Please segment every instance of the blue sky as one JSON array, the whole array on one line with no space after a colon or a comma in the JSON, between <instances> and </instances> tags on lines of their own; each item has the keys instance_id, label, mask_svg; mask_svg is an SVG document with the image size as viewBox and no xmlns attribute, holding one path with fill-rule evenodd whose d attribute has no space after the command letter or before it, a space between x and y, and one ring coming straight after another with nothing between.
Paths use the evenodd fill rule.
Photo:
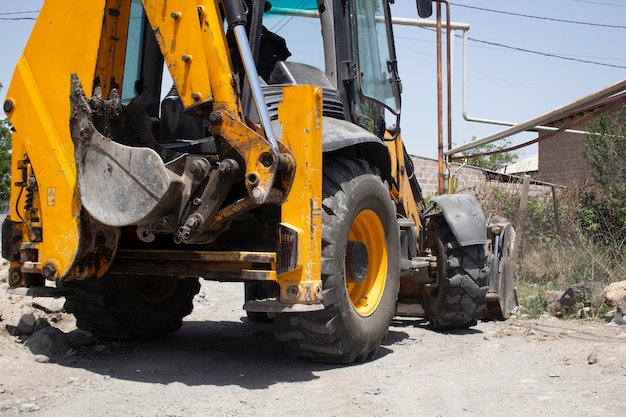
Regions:
<instances>
[{"instance_id":1,"label":"blue sky","mask_svg":"<svg viewBox=\"0 0 626 417\"><path fill-rule=\"evenodd\" d=\"M626 69L607 66L626 67L626 50L623 46L626 39L626 3L621 0L452 0L451 21L470 24L469 37L479 40L562 57L558 58L472 41L468 45L467 111L469 116L514 122L523 122L626 78ZM436 157L436 106L435 37L433 32L425 29L398 27L395 31L400 73L404 86L402 126L405 143L410 153L430 157ZM2 57L0 64L0 81L4 86L0 96L3 101L14 67L32 27L33 20L0 20L0 33ZM453 141L458 146L476 137L483 137L504 128L478 123L463 121L461 117L461 83L462 47L461 40L457 39L454 46L453 87ZM7 15L3 13L39 10L42 0L7 1L0 0L0 19L32 17L36 14ZM414 0L396 0L391 12L398 17L417 18ZM292 19L280 29L283 34L303 28L300 20ZM506 12L539 17L588 23L587 25L511 15ZM515 144L533 138L535 134L524 134L511 139ZM521 156L531 154L534 148L521 150ZM584 63L575 60L592 61L603 65ZM596 25L615 25L623 28L611 28ZM488 9L505 13L476 9Z\"/></svg>"}]
</instances>

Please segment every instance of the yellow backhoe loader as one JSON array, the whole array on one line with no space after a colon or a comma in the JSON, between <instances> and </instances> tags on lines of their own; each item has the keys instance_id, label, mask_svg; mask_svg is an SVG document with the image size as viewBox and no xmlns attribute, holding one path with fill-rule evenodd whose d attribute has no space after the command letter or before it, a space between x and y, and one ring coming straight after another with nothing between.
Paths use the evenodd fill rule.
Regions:
<instances>
[{"instance_id":1,"label":"yellow backhoe loader","mask_svg":"<svg viewBox=\"0 0 626 417\"><path fill-rule=\"evenodd\" d=\"M102 337L123 339L153 337L177 330L190 310L201 279L244 283L244 308L250 320L273 320L276 337L295 355L322 361L348 363L372 357L385 336L393 315L422 315L436 328L469 327L485 316L488 292L498 300L500 273L490 274L496 248L508 243L495 228L498 239L488 237L486 219L477 201L469 195L441 195L434 198L435 208L426 209L400 134L400 80L394 48L389 0L141 0L46 0L13 77L3 108L13 127L11 210L2 227L3 256L10 261L9 283L31 295L66 297L65 309L75 315L78 327ZM316 15L314 37L301 33L285 39L268 28L269 18ZM431 1L416 1L422 18L432 13ZM317 66L306 60L320 50Z\"/></svg>"}]
</instances>

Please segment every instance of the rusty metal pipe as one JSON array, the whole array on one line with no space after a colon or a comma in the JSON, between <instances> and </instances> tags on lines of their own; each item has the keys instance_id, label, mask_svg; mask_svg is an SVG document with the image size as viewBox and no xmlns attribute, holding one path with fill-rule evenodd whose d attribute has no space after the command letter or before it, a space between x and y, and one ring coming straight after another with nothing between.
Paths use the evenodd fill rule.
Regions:
<instances>
[{"instance_id":1,"label":"rusty metal pipe","mask_svg":"<svg viewBox=\"0 0 626 417\"><path fill-rule=\"evenodd\" d=\"M445 152L446 155L453 155L475 147L509 137L515 134L535 128L536 126L551 122L558 118L565 116L597 101L626 90L626 78L624 80L602 89L559 108L550 111L525 122L519 123L511 127L490 135L456 147Z\"/></svg>"},{"instance_id":2,"label":"rusty metal pipe","mask_svg":"<svg viewBox=\"0 0 626 417\"><path fill-rule=\"evenodd\" d=\"M447 134L448 150L452 148L452 121L451 60L451 33L450 10L450 3L446 0L433 0L437 2L436 15L436 31L437 53L437 90L438 132L438 190L439 194L445 193L445 174L446 154L444 153L443 130L443 71L442 48L442 35L441 4L445 2L446 8L446 72L447 128Z\"/></svg>"},{"instance_id":3,"label":"rusty metal pipe","mask_svg":"<svg viewBox=\"0 0 626 417\"><path fill-rule=\"evenodd\" d=\"M436 48L437 70L437 109L438 131L438 194L444 194L445 190L444 176L443 125L443 109L442 74L442 38L441 33L442 29L441 18L441 3L437 0L436 15Z\"/></svg>"},{"instance_id":4,"label":"rusty metal pipe","mask_svg":"<svg viewBox=\"0 0 626 417\"><path fill-rule=\"evenodd\" d=\"M447 120L448 126L447 130L448 142L448 150L452 148L452 72L451 74L452 68L451 61L452 57L451 50L452 43L451 36L450 5L447 0L439 0L446 4L446 58L447 80L446 79L447 87L446 86L447 94Z\"/></svg>"}]
</instances>

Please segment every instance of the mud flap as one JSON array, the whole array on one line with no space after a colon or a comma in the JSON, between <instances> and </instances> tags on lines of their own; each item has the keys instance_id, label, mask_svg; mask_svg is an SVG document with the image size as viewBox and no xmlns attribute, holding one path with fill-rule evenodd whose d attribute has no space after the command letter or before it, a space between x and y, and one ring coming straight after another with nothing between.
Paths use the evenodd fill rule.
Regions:
<instances>
[{"instance_id":1,"label":"mud flap","mask_svg":"<svg viewBox=\"0 0 626 417\"><path fill-rule=\"evenodd\" d=\"M465 194L445 194L433 198L434 201L441 209L447 224L448 224L460 246L465 246L485 244L487 242L486 219L481 206L473 196Z\"/></svg>"},{"instance_id":2,"label":"mud flap","mask_svg":"<svg viewBox=\"0 0 626 417\"><path fill-rule=\"evenodd\" d=\"M78 187L82 204L95 219L109 226L123 226L144 223L158 217L158 205L164 205L170 195L180 194L182 185L175 174L166 167L158 153L152 149L144 147L132 147L120 144L104 136L95 128L93 113L78 77L73 73L71 80L71 106L70 129L74 145Z\"/></svg>"}]
</instances>

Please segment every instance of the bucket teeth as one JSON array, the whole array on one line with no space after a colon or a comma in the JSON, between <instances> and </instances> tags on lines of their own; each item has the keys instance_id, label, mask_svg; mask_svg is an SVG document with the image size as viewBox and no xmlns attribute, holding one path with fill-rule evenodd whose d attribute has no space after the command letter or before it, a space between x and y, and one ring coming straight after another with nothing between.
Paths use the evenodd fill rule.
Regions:
<instances>
[{"instance_id":1,"label":"bucket teeth","mask_svg":"<svg viewBox=\"0 0 626 417\"><path fill-rule=\"evenodd\" d=\"M98 88L92 99L87 99L78 77L73 73L71 80L71 105L70 130L74 147L78 187L82 204L93 217L104 224L112 226L122 226L143 223L158 215L155 210L164 199L173 182L169 171L156 151L147 147L133 147L124 145L110 139L103 134L110 133L111 120L120 115L121 105L117 93L112 94L111 100L104 100ZM100 125L98 130L94 124L94 118L96 124Z\"/></svg>"}]
</instances>

